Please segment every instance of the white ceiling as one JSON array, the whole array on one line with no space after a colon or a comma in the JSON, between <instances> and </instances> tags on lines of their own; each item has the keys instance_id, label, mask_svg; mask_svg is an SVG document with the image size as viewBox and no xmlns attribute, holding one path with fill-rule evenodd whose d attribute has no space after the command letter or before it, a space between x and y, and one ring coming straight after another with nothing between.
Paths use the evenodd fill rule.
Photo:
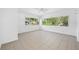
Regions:
<instances>
[{"instance_id":1,"label":"white ceiling","mask_svg":"<svg viewBox=\"0 0 79 59\"><path fill-rule=\"evenodd\" d=\"M19 8L19 11L22 12L27 13L27 12L31 14L31 13L37 15L43 15L49 13L50 13L53 12L51 13L55 12L65 9L65 10L68 9L66 10L72 9L74 8ZM44 10L41 10L42 9Z\"/></svg>"},{"instance_id":2,"label":"white ceiling","mask_svg":"<svg viewBox=\"0 0 79 59\"><path fill-rule=\"evenodd\" d=\"M19 10L27 13L28 12L33 14L40 15L47 13L58 11L64 9L62 8L43 8L41 9L45 9L42 11L40 10L41 8L20 8Z\"/></svg>"}]
</instances>

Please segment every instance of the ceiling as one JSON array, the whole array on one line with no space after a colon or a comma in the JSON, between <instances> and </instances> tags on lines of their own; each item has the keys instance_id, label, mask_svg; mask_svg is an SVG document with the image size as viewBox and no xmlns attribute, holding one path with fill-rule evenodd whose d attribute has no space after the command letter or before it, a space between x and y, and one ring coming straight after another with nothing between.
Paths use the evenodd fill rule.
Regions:
<instances>
[{"instance_id":1,"label":"ceiling","mask_svg":"<svg viewBox=\"0 0 79 59\"><path fill-rule=\"evenodd\" d=\"M44 15L48 13L50 13L53 12L51 13L63 10L67 10L76 9L74 8L19 8L20 13L21 12L28 13L36 15Z\"/></svg>"},{"instance_id":2,"label":"ceiling","mask_svg":"<svg viewBox=\"0 0 79 59\"><path fill-rule=\"evenodd\" d=\"M18 9L22 12L22 11L26 13L28 12L34 14L38 15L42 15L47 13L54 12L64 9L65 8L22 8Z\"/></svg>"}]
</instances>

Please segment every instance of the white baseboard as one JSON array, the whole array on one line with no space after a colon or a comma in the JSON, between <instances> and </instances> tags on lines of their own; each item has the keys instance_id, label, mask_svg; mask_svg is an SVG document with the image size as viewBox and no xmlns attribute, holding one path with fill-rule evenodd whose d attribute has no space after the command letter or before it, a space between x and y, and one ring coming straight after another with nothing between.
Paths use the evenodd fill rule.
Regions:
<instances>
[{"instance_id":1,"label":"white baseboard","mask_svg":"<svg viewBox=\"0 0 79 59\"><path fill-rule=\"evenodd\" d=\"M17 39L6 41L2 42L1 46L3 44L5 44L11 42L18 40L18 38L15 38Z\"/></svg>"},{"instance_id":2,"label":"white baseboard","mask_svg":"<svg viewBox=\"0 0 79 59\"><path fill-rule=\"evenodd\" d=\"M42 30L44 31L53 32L62 34L67 35L73 36L76 37L76 35L73 35L65 33L55 31L47 30Z\"/></svg>"},{"instance_id":3,"label":"white baseboard","mask_svg":"<svg viewBox=\"0 0 79 59\"><path fill-rule=\"evenodd\" d=\"M0 49L3 43L4 44L11 42L18 40L18 38L17 38L14 40L8 41L0 43Z\"/></svg>"}]
</instances>

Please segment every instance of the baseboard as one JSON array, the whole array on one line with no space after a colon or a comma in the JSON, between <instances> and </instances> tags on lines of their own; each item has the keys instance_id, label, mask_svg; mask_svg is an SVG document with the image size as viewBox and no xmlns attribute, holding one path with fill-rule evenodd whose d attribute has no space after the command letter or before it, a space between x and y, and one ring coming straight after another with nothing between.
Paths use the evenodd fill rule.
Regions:
<instances>
[{"instance_id":1,"label":"baseboard","mask_svg":"<svg viewBox=\"0 0 79 59\"><path fill-rule=\"evenodd\" d=\"M20 34L32 32L39 31L41 29L35 29L37 30L25 31L27 32L17 33Z\"/></svg>"},{"instance_id":2,"label":"baseboard","mask_svg":"<svg viewBox=\"0 0 79 59\"><path fill-rule=\"evenodd\" d=\"M45 31L52 32L62 34L71 36L76 37L76 35L73 35L60 32L58 32L54 31L56 32L48 30L42 30Z\"/></svg>"},{"instance_id":3,"label":"baseboard","mask_svg":"<svg viewBox=\"0 0 79 59\"><path fill-rule=\"evenodd\" d=\"M18 40L18 38L16 38L16 39L8 41L2 42L1 46L3 44L5 44Z\"/></svg>"}]
</instances>

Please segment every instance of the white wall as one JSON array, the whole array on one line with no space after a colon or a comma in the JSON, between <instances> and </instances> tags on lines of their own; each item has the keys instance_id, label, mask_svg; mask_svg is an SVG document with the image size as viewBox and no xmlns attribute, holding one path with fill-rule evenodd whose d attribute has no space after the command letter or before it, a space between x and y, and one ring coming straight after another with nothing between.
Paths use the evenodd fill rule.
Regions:
<instances>
[{"instance_id":1,"label":"white wall","mask_svg":"<svg viewBox=\"0 0 79 59\"><path fill-rule=\"evenodd\" d=\"M39 29L39 25L25 25L25 17L35 17L36 19L36 15L35 15L28 13L19 12L18 15L18 19L19 17L18 22L18 26L19 28L18 29L19 33L27 32L32 31L38 30Z\"/></svg>"},{"instance_id":2,"label":"white wall","mask_svg":"<svg viewBox=\"0 0 79 59\"><path fill-rule=\"evenodd\" d=\"M78 11L76 15L77 15L77 39L79 42L79 9L76 10Z\"/></svg>"},{"instance_id":3,"label":"white wall","mask_svg":"<svg viewBox=\"0 0 79 59\"><path fill-rule=\"evenodd\" d=\"M1 47L2 35L2 19L3 13L1 8L0 11L0 47Z\"/></svg>"},{"instance_id":4,"label":"white wall","mask_svg":"<svg viewBox=\"0 0 79 59\"><path fill-rule=\"evenodd\" d=\"M77 24L76 23L77 19L76 21L76 16L73 9L71 9L65 10L67 9L56 12L50 13L45 15L44 18L52 17L59 16L69 16L69 21L68 19L69 25L68 27L60 26L42 26L42 29L46 31L50 31L59 33L71 35L76 36L76 26Z\"/></svg>"},{"instance_id":5,"label":"white wall","mask_svg":"<svg viewBox=\"0 0 79 59\"><path fill-rule=\"evenodd\" d=\"M17 9L15 8L11 9L13 8L1 8L0 11L0 40L1 44L13 41L18 39L18 34L17 36L18 33L17 28L18 30L17 25Z\"/></svg>"}]
</instances>

